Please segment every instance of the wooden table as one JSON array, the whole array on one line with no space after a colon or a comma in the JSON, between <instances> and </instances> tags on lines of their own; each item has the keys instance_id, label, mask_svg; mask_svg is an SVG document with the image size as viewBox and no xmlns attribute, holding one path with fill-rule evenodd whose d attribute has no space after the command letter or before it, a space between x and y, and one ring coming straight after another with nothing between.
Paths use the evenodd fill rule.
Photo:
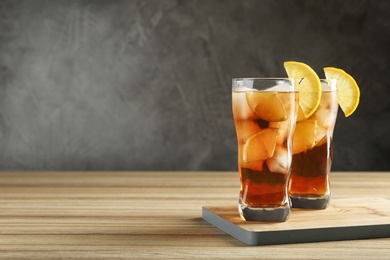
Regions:
<instances>
[{"instance_id":1,"label":"wooden table","mask_svg":"<svg viewBox=\"0 0 390 260\"><path fill-rule=\"evenodd\" d=\"M251 259L255 258L276 259L390 259L390 238L379 239L295 244L252 247L247 246L204 221L201 217L201 207L207 205L229 205L237 203L238 185L238 174L234 172L2 172L0 176L0 259L73 258L105 259L130 258L138 259L179 258L228 258ZM377 197L390 198L390 172L332 172L331 179L334 198L353 197Z\"/></svg>"}]
</instances>

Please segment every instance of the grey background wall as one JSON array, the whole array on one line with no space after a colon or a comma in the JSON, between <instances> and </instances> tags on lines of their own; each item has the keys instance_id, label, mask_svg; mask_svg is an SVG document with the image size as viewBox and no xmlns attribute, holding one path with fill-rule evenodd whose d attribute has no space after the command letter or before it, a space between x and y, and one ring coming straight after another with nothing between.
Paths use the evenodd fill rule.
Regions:
<instances>
[{"instance_id":1,"label":"grey background wall","mask_svg":"<svg viewBox=\"0 0 390 260\"><path fill-rule=\"evenodd\" d=\"M390 0L333 0L321 1L299 0L293 1L271 0L209 0L177 1L173 0L124 1L0 1L0 170L236 170L236 142L231 110L231 77L254 77L285 76L283 60L296 60L308 63L323 77L322 67L334 66L343 68L355 77L361 87L361 104L354 115L347 119L339 112L334 138L335 154L333 170L390 170L390 139L389 135L390 103L389 69L390 63Z\"/></svg>"}]
</instances>

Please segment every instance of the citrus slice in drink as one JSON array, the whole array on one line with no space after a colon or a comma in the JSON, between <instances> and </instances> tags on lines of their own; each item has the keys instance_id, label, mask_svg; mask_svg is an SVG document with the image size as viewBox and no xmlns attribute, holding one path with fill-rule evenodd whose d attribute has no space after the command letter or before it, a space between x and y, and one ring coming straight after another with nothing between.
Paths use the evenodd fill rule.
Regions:
<instances>
[{"instance_id":1,"label":"citrus slice in drink","mask_svg":"<svg viewBox=\"0 0 390 260\"><path fill-rule=\"evenodd\" d=\"M289 77L294 79L295 83L295 87L299 92L299 104L305 117L308 118L315 112L320 103L321 98L322 90L321 84L318 76L312 68L304 63L292 61L288 61L284 63L285 69Z\"/></svg>"},{"instance_id":2,"label":"citrus slice in drink","mask_svg":"<svg viewBox=\"0 0 390 260\"><path fill-rule=\"evenodd\" d=\"M332 67L325 67L324 70L326 79L336 79L337 96L338 102L340 106L346 117L347 117L354 113L358 106L360 98L360 90L356 82L353 77L344 71L344 70Z\"/></svg>"},{"instance_id":3,"label":"citrus slice in drink","mask_svg":"<svg viewBox=\"0 0 390 260\"><path fill-rule=\"evenodd\" d=\"M237 120L235 124L236 125L236 129L240 140L244 141L253 135L261 130L260 126L258 124L251 120Z\"/></svg>"},{"instance_id":4,"label":"citrus slice in drink","mask_svg":"<svg viewBox=\"0 0 390 260\"><path fill-rule=\"evenodd\" d=\"M293 154L302 153L300 152L306 151L314 147L316 138L317 126L317 121L315 120L304 120L306 121L297 122L296 125L293 137Z\"/></svg>"},{"instance_id":5,"label":"citrus slice in drink","mask_svg":"<svg viewBox=\"0 0 390 260\"><path fill-rule=\"evenodd\" d=\"M283 121L287 119L287 114L282 101L277 92L268 92L250 91L246 91L246 97L249 106L254 113L259 117L264 120L269 121Z\"/></svg>"},{"instance_id":6,"label":"citrus slice in drink","mask_svg":"<svg viewBox=\"0 0 390 260\"><path fill-rule=\"evenodd\" d=\"M272 156L275 150L276 142L277 137L278 133L277 129L272 129L268 128L261 131L248 138L243 148L243 162L245 163L264 160Z\"/></svg>"}]
</instances>

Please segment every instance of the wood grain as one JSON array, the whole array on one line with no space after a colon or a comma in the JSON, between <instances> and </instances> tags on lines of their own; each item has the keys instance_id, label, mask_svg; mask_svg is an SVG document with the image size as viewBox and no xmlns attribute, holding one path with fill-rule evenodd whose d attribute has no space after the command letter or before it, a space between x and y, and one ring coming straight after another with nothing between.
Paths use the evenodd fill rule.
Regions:
<instances>
[{"instance_id":1,"label":"wood grain","mask_svg":"<svg viewBox=\"0 0 390 260\"><path fill-rule=\"evenodd\" d=\"M238 174L233 172L1 172L0 177L0 259L59 259L85 258L102 259L198 258L283 259L365 259L369 258L386 259L390 256L390 239L378 239L282 245L274 246L249 247L226 234L201 219L201 206L224 205L229 206L237 203L238 185ZM390 198L390 172L333 172L330 177L334 198L373 198L377 197Z\"/></svg>"}]
</instances>

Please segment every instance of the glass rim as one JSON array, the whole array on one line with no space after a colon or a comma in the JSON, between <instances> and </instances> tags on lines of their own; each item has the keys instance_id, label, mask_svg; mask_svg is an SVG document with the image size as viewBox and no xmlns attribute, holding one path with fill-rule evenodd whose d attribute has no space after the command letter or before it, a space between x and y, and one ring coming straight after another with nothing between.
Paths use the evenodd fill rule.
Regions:
<instances>
[{"instance_id":1,"label":"glass rim","mask_svg":"<svg viewBox=\"0 0 390 260\"><path fill-rule=\"evenodd\" d=\"M245 80L292 80L290 79L295 80L294 78L272 77L268 77L270 78L264 77L251 77L245 78L245 77L243 78L232 78L232 81ZM333 79L319 78L320 81L336 81L336 79Z\"/></svg>"},{"instance_id":2,"label":"glass rim","mask_svg":"<svg viewBox=\"0 0 390 260\"><path fill-rule=\"evenodd\" d=\"M256 81L283 81L287 82L292 83L291 85L292 89L289 91L298 92L298 91L295 86L296 82L297 81L293 78L273 77L252 77L250 78L232 78L232 84L236 84L240 82L249 81L255 82ZM320 83L325 83L327 86L326 90L322 88L322 92L337 91L337 87L336 84L337 80L336 79L332 79L320 78ZM261 91L267 91L265 90L258 90ZM236 88L238 87L234 87L232 88Z\"/></svg>"},{"instance_id":3,"label":"glass rim","mask_svg":"<svg viewBox=\"0 0 390 260\"><path fill-rule=\"evenodd\" d=\"M246 78L232 78L232 81L247 80L294 80L294 78L282 77L268 77L270 78L266 77L250 77Z\"/></svg>"},{"instance_id":4,"label":"glass rim","mask_svg":"<svg viewBox=\"0 0 390 260\"><path fill-rule=\"evenodd\" d=\"M296 92L295 86L295 82L294 78L273 78L236 78L232 79L232 91L239 90L242 88L246 88L264 92L276 91L277 92Z\"/></svg>"}]
</instances>

